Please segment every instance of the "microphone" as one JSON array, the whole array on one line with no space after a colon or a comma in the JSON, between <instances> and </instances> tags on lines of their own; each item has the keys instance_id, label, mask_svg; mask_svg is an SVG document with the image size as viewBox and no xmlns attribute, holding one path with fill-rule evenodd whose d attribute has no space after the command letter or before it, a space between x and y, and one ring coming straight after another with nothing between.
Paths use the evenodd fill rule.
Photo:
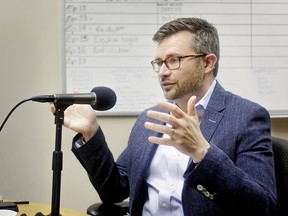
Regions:
<instances>
[{"instance_id":1,"label":"microphone","mask_svg":"<svg viewBox=\"0 0 288 216\"><path fill-rule=\"evenodd\" d=\"M51 102L64 105L81 104L90 104L93 109L101 111L109 110L109 109L113 108L116 103L117 98L115 92L111 89L107 87L101 86L92 89L91 93L87 93L65 94L43 95L36 96L31 98L32 101L44 103L45 102Z\"/></svg>"}]
</instances>

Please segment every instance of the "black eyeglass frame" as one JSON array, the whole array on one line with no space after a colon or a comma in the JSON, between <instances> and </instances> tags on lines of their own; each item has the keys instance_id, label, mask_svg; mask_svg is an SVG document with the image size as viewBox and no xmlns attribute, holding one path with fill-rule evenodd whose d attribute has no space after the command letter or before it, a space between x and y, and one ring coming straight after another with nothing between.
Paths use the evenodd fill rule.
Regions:
<instances>
[{"instance_id":1,"label":"black eyeglass frame","mask_svg":"<svg viewBox=\"0 0 288 216\"><path fill-rule=\"evenodd\" d=\"M192 55L178 56L170 56L163 60L156 60L156 59L150 62L154 71L157 73L158 73L160 68L162 67L163 63L164 63L166 67L170 70L175 70L180 68L181 66L181 61L183 58L194 57L194 59L202 56L204 56L207 54L190 54ZM170 58L177 58L178 60L179 65L175 68L170 68L167 64L167 59L169 59ZM160 65L157 63L162 62L161 65Z\"/></svg>"}]
</instances>

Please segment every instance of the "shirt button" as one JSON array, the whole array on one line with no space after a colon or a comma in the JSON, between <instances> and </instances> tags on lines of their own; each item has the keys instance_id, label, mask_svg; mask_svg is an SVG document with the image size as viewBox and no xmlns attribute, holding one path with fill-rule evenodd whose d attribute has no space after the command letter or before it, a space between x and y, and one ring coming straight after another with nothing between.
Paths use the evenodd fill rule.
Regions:
<instances>
[{"instance_id":1,"label":"shirt button","mask_svg":"<svg viewBox=\"0 0 288 216\"><path fill-rule=\"evenodd\" d=\"M167 206L167 205L164 201L161 206L164 208L168 207Z\"/></svg>"}]
</instances>

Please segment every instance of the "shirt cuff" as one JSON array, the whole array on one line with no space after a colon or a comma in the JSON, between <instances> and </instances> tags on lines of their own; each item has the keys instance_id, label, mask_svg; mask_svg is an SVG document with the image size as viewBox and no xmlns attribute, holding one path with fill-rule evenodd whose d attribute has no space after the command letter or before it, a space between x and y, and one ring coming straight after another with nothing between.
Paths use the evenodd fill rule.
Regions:
<instances>
[{"instance_id":1,"label":"shirt cuff","mask_svg":"<svg viewBox=\"0 0 288 216\"><path fill-rule=\"evenodd\" d=\"M85 140L84 140L83 136L81 136L78 138L79 139L75 141L75 145L76 149L77 149L84 145L85 144L86 144Z\"/></svg>"}]
</instances>

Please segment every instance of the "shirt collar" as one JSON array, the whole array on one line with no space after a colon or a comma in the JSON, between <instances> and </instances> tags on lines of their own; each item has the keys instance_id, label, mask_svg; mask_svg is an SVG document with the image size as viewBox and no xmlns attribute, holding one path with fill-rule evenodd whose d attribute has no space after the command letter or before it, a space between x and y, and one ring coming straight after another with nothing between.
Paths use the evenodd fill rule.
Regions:
<instances>
[{"instance_id":1,"label":"shirt collar","mask_svg":"<svg viewBox=\"0 0 288 216\"><path fill-rule=\"evenodd\" d=\"M196 105L196 106L200 104L204 107L205 110L206 108L211 97L211 96L216 84L216 80L214 79L211 85L206 93Z\"/></svg>"}]
</instances>

